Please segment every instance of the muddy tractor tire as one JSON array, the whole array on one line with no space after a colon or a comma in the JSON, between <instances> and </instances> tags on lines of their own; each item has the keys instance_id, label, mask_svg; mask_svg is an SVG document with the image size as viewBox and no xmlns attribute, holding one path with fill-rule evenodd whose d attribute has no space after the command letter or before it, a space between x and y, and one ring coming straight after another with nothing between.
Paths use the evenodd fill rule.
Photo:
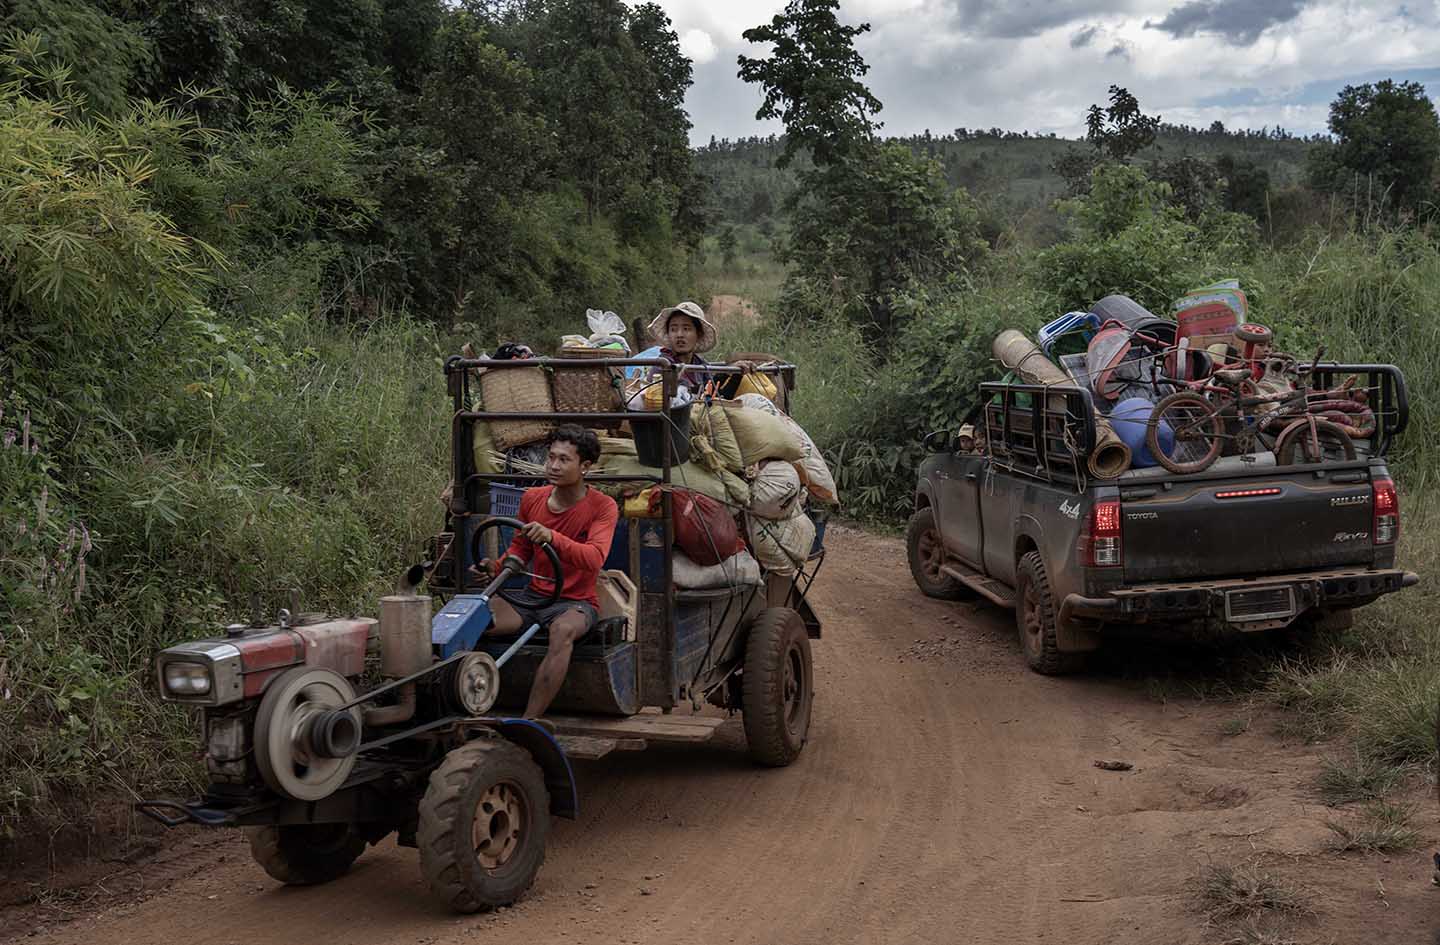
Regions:
<instances>
[{"instance_id":1,"label":"muddy tractor tire","mask_svg":"<svg viewBox=\"0 0 1440 945\"><path fill-rule=\"evenodd\" d=\"M1019 638L1026 661L1032 670L1045 675L1059 675L1073 673L1084 667L1084 654L1060 651L1057 638L1057 607L1043 560L1038 552L1031 551L1022 556L1017 567L1017 599L1015 611Z\"/></svg>"},{"instance_id":2,"label":"muddy tractor tire","mask_svg":"<svg viewBox=\"0 0 1440 945\"><path fill-rule=\"evenodd\" d=\"M940 532L935 522L933 508L927 507L918 510L910 517L906 531L907 558L912 576L922 593L934 598L949 600L960 600L974 595L960 581L939 570L945 559L944 547Z\"/></svg>"},{"instance_id":3,"label":"muddy tractor tire","mask_svg":"<svg viewBox=\"0 0 1440 945\"><path fill-rule=\"evenodd\" d=\"M807 741L813 703L813 668L809 638L801 616L790 608L774 607L762 611L752 624L748 634L742 674L742 717L750 756L759 764L775 768L788 765L799 756Z\"/></svg>"},{"instance_id":4,"label":"muddy tractor tire","mask_svg":"<svg viewBox=\"0 0 1440 945\"><path fill-rule=\"evenodd\" d=\"M287 885L302 886L327 883L345 874L365 849L366 843L364 836L350 824L301 824L244 828L253 858L271 877Z\"/></svg>"},{"instance_id":5,"label":"muddy tractor tire","mask_svg":"<svg viewBox=\"0 0 1440 945\"><path fill-rule=\"evenodd\" d=\"M512 904L530 889L543 862L550 825L549 797L541 769L524 749L497 737L483 737L451 751L430 776L428 788L419 806L418 843L422 872L432 893L457 912L470 913Z\"/></svg>"}]
</instances>

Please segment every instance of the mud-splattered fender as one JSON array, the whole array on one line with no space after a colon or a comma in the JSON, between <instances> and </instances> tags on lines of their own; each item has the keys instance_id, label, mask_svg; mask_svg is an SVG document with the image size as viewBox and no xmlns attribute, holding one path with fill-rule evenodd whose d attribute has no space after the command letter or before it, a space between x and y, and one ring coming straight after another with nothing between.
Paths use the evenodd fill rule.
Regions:
<instances>
[{"instance_id":1,"label":"mud-splattered fender","mask_svg":"<svg viewBox=\"0 0 1440 945\"><path fill-rule=\"evenodd\" d=\"M563 750L549 731L535 721L527 719L491 719L488 724L496 733L528 751L542 770L550 797L550 813L573 820L578 816L578 791L572 769Z\"/></svg>"}]
</instances>

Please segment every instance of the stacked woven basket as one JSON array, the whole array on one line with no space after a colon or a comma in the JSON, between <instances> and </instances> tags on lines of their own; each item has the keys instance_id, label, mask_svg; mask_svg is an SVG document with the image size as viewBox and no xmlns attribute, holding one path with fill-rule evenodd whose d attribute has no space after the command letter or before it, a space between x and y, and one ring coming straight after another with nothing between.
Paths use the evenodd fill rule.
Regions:
<instances>
[{"instance_id":1,"label":"stacked woven basket","mask_svg":"<svg viewBox=\"0 0 1440 945\"><path fill-rule=\"evenodd\" d=\"M485 410L499 412L569 413L574 412L615 412L621 408L619 376L615 369L604 367L587 367L578 365L574 368L555 365L552 376L539 366L485 370L480 373L480 388ZM503 451L544 438L556 427L554 421L518 419L491 421L491 433L497 447ZM578 361L624 356L613 349L567 347L560 350L556 357ZM609 423L604 426L615 427L619 423Z\"/></svg>"}]
</instances>

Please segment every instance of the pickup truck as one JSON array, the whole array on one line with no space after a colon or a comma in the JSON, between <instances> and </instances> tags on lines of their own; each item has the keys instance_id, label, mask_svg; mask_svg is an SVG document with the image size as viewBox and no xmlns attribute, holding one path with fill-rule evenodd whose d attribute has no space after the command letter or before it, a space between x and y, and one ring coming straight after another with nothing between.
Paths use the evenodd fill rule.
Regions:
<instances>
[{"instance_id":1,"label":"pickup truck","mask_svg":"<svg viewBox=\"0 0 1440 945\"><path fill-rule=\"evenodd\" d=\"M1357 458L1277 467L1273 453L1223 457L1204 472L1177 476L1160 467L1129 470L1116 479L1095 480L1087 472L1086 459L1095 442L1094 404L1086 388L984 383L965 436L941 430L927 436L906 538L910 569L921 592L941 599L980 597L1013 610L1028 666L1044 675L1074 672L1115 625L1195 625L1259 632L1293 625L1346 626L1353 609L1418 582L1418 575L1395 567L1400 522L1397 490L1383 456L1404 428L1408 413L1403 376L1393 365L1318 364L1316 386L1354 376L1366 386L1378 421L1374 436L1357 444Z\"/></svg>"}]
</instances>

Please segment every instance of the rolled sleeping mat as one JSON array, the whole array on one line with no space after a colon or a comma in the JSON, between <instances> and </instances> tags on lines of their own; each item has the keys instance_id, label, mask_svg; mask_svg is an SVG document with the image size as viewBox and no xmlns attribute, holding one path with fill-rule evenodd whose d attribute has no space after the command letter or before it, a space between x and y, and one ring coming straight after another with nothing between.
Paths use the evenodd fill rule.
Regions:
<instances>
[{"instance_id":1,"label":"rolled sleeping mat","mask_svg":"<svg viewBox=\"0 0 1440 945\"><path fill-rule=\"evenodd\" d=\"M1015 372L1030 383L1052 386L1074 386L1074 381L1047 358L1038 346L1021 332L1010 328L996 336L992 345L993 354L1009 369ZM1115 432L1106 419L1098 413L1095 417L1096 441L1087 464L1091 474L1100 479L1117 478L1131 466L1131 451ZM1063 397L1056 396L1049 405L1054 409L1064 409Z\"/></svg>"}]
</instances>

